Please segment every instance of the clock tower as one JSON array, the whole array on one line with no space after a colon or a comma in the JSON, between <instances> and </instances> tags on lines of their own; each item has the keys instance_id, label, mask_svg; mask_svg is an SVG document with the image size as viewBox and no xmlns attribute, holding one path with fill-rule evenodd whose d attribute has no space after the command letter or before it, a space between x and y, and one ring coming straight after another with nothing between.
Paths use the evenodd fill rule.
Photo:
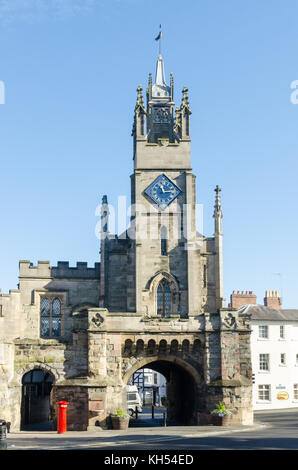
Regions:
<instances>
[{"instance_id":1,"label":"clock tower","mask_svg":"<svg viewBox=\"0 0 298 470\"><path fill-rule=\"evenodd\" d=\"M179 315L182 319L208 311L215 311L223 306L222 289L221 238L222 234L216 228L220 226L217 219L222 217L221 211L217 211L214 237L208 238L197 232L196 215L196 180L191 168L190 147L190 121L191 111L189 103L187 86L183 88L181 105L175 109L173 75L170 76L170 86L166 83L163 58L160 54L157 61L154 84L150 73L146 94L147 102L145 107L143 98L142 87L138 86L132 135L134 143L133 151L134 171L131 180L131 200L133 208L129 232L134 252L134 270L135 304L131 297L130 309L146 316L162 316ZM217 206L221 202L218 195Z\"/></svg>"},{"instance_id":2,"label":"clock tower","mask_svg":"<svg viewBox=\"0 0 298 470\"><path fill-rule=\"evenodd\" d=\"M163 375L166 381L166 406L168 423L179 425L219 424L211 412L222 401L231 415L223 417L222 424L253 424L250 336L251 332L250 313L242 309L224 308L222 277L222 211L220 186L215 187L214 232L209 238L198 232L196 217L196 180L191 168L190 133L191 112L187 88L183 87L181 105L175 108L173 75L167 86L164 70L162 54L158 57L154 84L150 73L145 104L141 85L137 90L133 129L133 171L131 177L131 211L129 227L120 235L109 233L109 218L114 217L114 208L109 206L107 196L103 197L101 209L101 260L90 269L85 262L78 262L76 267L70 267L67 261L52 267L48 261L40 261L36 267L26 260L21 260L19 289L0 296L0 355L0 385L6 400L0 400L0 415L12 424L12 429L19 430L21 425L34 423L37 416L43 423L50 411L44 406L45 400L53 405L55 425L57 416L55 404L63 400L69 402L68 425L69 430L105 429L111 425L111 416L119 410L128 410L127 385L133 383L140 369L148 368ZM43 382L46 395L38 393L34 404L24 399L29 388ZM154 385L153 404L157 398L157 390ZM37 361L38 356L43 358L44 365Z\"/></svg>"}]
</instances>

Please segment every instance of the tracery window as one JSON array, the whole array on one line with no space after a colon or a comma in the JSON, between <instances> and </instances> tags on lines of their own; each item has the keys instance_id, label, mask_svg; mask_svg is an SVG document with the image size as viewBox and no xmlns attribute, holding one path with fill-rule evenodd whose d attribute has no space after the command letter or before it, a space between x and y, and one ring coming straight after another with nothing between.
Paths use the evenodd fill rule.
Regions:
<instances>
[{"instance_id":1,"label":"tracery window","mask_svg":"<svg viewBox=\"0 0 298 470\"><path fill-rule=\"evenodd\" d=\"M40 336L44 338L57 338L61 336L61 300L58 298L43 297L41 300L40 311Z\"/></svg>"},{"instance_id":2,"label":"tracery window","mask_svg":"<svg viewBox=\"0 0 298 470\"><path fill-rule=\"evenodd\" d=\"M158 286L157 291L157 314L162 316L160 317L167 317L170 315L171 311L171 306L172 296L170 287L168 283L165 279L163 279Z\"/></svg>"}]
</instances>

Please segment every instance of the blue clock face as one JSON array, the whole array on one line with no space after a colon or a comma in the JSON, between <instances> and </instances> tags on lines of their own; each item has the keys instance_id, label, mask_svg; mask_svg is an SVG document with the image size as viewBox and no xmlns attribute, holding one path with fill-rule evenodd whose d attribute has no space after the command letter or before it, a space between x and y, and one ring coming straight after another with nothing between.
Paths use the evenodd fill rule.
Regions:
<instances>
[{"instance_id":1,"label":"blue clock face","mask_svg":"<svg viewBox=\"0 0 298 470\"><path fill-rule=\"evenodd\" d=\"M163 210L167 208L182 192L165 174L161 174L156 179L144 192Z\"/></svg>"}]
</instances>

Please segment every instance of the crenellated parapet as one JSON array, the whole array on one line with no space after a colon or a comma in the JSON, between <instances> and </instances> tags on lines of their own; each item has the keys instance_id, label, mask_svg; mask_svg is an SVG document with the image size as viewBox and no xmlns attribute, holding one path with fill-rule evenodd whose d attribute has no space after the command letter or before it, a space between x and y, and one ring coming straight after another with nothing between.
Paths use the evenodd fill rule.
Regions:
<instances>
[{"instance_id":1,"label":"crenellated parapet","mask_svg":"<svg viewBox=\"0 0 298 470\"><path fill-rule=\"evenodd\" d=\"M32 265L34 264L27 260L21 260L19 263L20 274L20 278L34 278L43 279L47 278L52 279L100 279L100 263L95 263L93 267L88 267L88 262L77 262L75 267L70 267L69 262L63 261L58 261L57 266L51 266L49 261L38 261L37 265Z\"/></svg>"}]
</instances>

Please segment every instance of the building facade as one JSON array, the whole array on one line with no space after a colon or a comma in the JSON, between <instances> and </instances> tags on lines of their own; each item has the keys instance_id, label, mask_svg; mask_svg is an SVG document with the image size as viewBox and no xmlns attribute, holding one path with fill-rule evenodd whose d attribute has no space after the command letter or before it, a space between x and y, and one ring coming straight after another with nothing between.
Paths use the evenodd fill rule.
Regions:
<instances>
[{"instance_id":1,"label":"building facade","mask_svg":"<svg viewBox=\"0 0 298 470\"><path fill-rule=\"evenodd\" d=\"M11 422L11 429L18 429L26 424L47 419L50 413L55 426L57 415L56 403L62 399L68 402L68 429L81 430L97 425L108 427L110 413L126 407L126 384L137 370L147 367L163 374L167 381L167 403L169 420L182 424L197 424L209 422L210 412L220 400L232 411L232 422L251 424L252 418L250 337L251 329L249 313L224 308L222 264L222 212L219 186L215 188L214 235L208 238L196 231L196 186L190 158L190 123L191 113L187 87L183 88L181 105L175 108L173 75L168 86L165 79L163 59L160 54L157 61L155 83L150 73L145 106L141 86L137 91L133 128L133 172L131 176L131 195L132 209L130 225L124 233L117 235L109 233L109 219L111 212L107 197L103 197L101 215L101 260L90 269L85 262L71 268L67 262L59 262L55 267L45 260L34 266L27 260L20 261L20 276L19 289L1 296L0 336L0 416Z\"/></svg>"},{"instance_id":2,"label":"building facade","mask_svg":"<svg viewBox=\"0 0 298 470\"><path fill-rule=\"evenodd\" d=\"M251 346L253 381L253 410L279 409L294 408L298 407L298 310L292 309L282 309L281 297L277 291L266 291L264 299L264 305L258 305L256 296L252 292L234 291L231 297L230 305L236 306L242 311L250 314L252 323Z\"/></svg>"},{"instance_id":3,"label":"building facade","mask_svg":"<svg viewBox=\"0 0 298 470\"><path fill-rule=\"evenodd\" d=\"M157 406L164 405L166 401L167 392L166 387L166 380L164 376L158 372L152 370L148 368L143 368L134 373L130 380L131 384L137 386L142 402L144 406Z\"/></svg>"}]
</instances>

